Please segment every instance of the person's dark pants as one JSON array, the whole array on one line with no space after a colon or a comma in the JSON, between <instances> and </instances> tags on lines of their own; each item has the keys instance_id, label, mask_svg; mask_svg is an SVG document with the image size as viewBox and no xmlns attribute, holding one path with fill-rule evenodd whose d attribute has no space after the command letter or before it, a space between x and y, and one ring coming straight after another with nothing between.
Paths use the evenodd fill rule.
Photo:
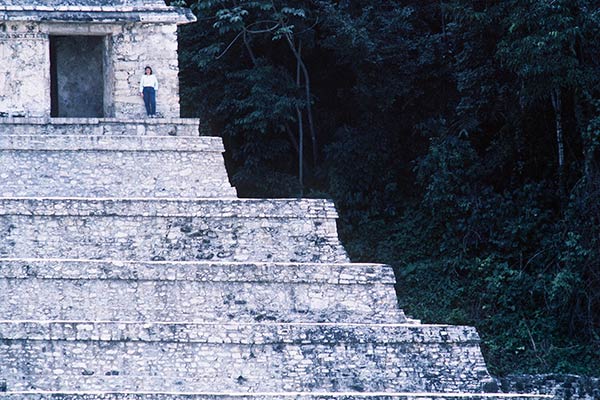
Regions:
<instances>
[{"instance_id":1,"label":"person's dark pants","mask_svg":"<svg viewBox=\"0 0 600 400\"><path fill-rule=\"evenodd\" d=\"M154 88L152 87L144 87L143 90L143 94L144 102L146 110L148 116L151 116L156 114L156 93Z\"/></svg>"}]
</instances>

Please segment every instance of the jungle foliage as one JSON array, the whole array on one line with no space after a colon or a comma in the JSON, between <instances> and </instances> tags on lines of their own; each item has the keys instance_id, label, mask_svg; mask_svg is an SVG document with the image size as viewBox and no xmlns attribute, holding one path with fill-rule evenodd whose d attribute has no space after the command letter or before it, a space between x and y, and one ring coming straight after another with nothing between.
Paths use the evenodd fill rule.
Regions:
<instances>
[{"instance_id":1,"label":"jungle foliage","mask_svg":"<svg viewBox=\"0 0 600 400\"><path fill-rule=\"evenodd\" d=\"M600 366L600 2L592 0L178 0L170 3L191 6L200 22L180 29L181 104L185 115L200 117L209 131L225 138L231 179L243 196L332 196L341 212L340 232L353 260L391 263L397 274L399 303L408 314L427 322L476 325L482 337L485 356L493 372L563 372L596 374Z\"/></svg>"}]
</instances>

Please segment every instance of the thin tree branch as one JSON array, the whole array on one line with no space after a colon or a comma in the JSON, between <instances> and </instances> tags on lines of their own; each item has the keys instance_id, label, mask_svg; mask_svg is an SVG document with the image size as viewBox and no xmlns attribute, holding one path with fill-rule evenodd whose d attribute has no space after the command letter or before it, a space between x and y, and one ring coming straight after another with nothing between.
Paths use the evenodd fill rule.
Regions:
<instances>
[{"instance_id":1,"label":"thin tree branch","mask_svg":"<svg viewBox=\"0 0 600 400\"><path fill-rule=\"evenodd\" d=\"M307 67L303 61L301 53L297 50L290 34L285 35L286 40L300 67L301 68L305 83L305 92L308 123L311 136L313 159L313 164L317 166L317 147L316 134L314 126L314 122L312 112L311 97L311 86L310 76Z\"/></svg>"},{"instance_id":2,"label":"thin tree branch","mask_svg":"<svg viewBox=\"0 0 600 400\"><path fill-rule=\"evenodd\" d=\"M240 32L236 36L229 44L222 53L217 56L216 57L217 60L223 57L229 50L240 37L244 35L245 31L243 30Z\"/></svg>"}]
</instances>

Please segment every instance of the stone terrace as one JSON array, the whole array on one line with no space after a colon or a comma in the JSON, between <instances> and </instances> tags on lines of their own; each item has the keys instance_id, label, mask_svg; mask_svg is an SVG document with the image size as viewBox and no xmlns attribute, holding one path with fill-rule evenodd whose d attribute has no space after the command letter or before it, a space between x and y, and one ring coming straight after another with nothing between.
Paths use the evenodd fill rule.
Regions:
<instances>
[{"instance_id":1,"label":"stone terrace","mask_svg":"<svg viewBox=\"0 0 600 400\"><path fill-rule=\"evenodd\" d=\"M330 201L302 199L238 199L228 181L222 157L223 147L220 139L197 136L197 121L175 119L153 120L83 119L29 119L7 118L0 121L0 316L0 397L15 400L182 400L375 399L379 400L522 399L530 397L483 394L492 382L481 354L477 332L471 327L424 325L406 318L396 304L393 271L386 265L351 263L337 236L335 208Z\"/></svg>"},{"instance_id":2,"label":"stone terrace","mask_svg":"<svg viewBox=\"0 0 600 400\"><path fill-rule=\"evenodd\" d=\"M222 393L208 392L200 394L186 393L118 393L79 392L75 393L21 393L10 395L11 399L16 400L281 400L287 399L302 400L425 400L526 400L534 398L552 398L548 396L508 395L464 394L402 393L379 392L363 393L356 392L350 393L317 392L310 394L297 392L277 393L257 393L246 395L235 393ZM4 397L0 392L0 397Z\"/></svg>"}]
</instances>

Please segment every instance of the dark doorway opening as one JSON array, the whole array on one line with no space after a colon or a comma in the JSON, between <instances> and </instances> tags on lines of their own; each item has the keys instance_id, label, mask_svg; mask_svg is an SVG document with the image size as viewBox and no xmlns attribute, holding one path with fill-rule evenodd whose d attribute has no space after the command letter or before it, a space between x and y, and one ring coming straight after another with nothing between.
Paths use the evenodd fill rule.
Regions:
<instances>
[{"instance_id":1,"label":"dark doorway opening","mask_svg":"<svg viewBox=\"0 0 600 400\"><path fill-rule=\"evenodd\" d=\"M103 36L50 36L51 88L51 117L104 117L104 52L105 41Z\"/></svg>"}]
</instances>

